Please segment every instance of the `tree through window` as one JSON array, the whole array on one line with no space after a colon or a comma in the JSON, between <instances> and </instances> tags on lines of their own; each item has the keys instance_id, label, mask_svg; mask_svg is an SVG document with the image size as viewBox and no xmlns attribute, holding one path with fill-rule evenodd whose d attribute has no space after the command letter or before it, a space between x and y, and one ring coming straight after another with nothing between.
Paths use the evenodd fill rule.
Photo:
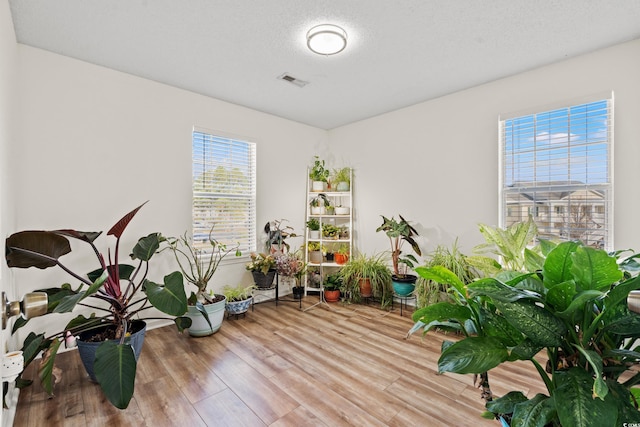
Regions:
<instances>
[{"instance_id":1,"label":"tree through window","mask_svg":"<svg viewBox=\"0 0 640 427\"><path fill-rule=\"evenodd\" d=\"M209 249L210 245L205 244L212 229L212 237L222 243L232 246L239 242L241 252L246 253L256 250L256 217L255 213L256 187L256 151L254 143L204 132L194 131L192 139L193 195L192 209L193 215L193 243L203 249Z\"/></svg>"}]
</instances>

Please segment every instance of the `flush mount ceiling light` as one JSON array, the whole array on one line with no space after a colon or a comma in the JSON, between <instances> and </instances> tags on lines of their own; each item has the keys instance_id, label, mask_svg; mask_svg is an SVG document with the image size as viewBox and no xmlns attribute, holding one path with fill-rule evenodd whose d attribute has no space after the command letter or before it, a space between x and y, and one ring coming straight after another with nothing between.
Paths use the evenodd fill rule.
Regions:
<instances>
[{"instance_id":1,"label":"flush mount ceiling light","mask_svg":"<svg viewBox=\"0 0 640 427\"><path fill-rule=\"evenodd\" d=\"M313 27L307 32L307 45L311 51L318 54L325 55L332 55L341 52L346 47L347 37L346 31L337 26L329 24L324 24Z\"/></svg>"}]
</instances>

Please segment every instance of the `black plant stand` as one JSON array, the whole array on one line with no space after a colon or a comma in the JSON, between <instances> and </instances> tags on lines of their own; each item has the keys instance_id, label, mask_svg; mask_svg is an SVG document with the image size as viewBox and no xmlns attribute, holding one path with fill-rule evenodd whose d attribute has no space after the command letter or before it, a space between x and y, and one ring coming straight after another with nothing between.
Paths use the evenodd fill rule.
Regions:
<instances>
[{"instance_id":1,"label":"black plant stand","mask_svg":"<svg viewBox=\"0 0 640 427\"><path fill-rule=\"evenodd\" d=\"M269 300L262 301L256 302L256 297L255 292L261 292L275 290L275 304L277 308L279 301L290 302L299 302L299 309L302 310L302 299L297 300L295 299L279 299L279 274L276 273L275 278L275 284L268 288L255 288L253 291L252 311L253 313L255 304L259 304L263 302L268 302ZM261 294L260 297L266 297Z\"/></svg>"},{"instance_id":2,"label":"black plant stand","mask_svg":"<svg viewBox=\"0 0 640 427\"><path fill-rule=\"evenodd\" d=\"M403 306L404 304L404 308L408 307L408 301L412 300L416 300L416 295L412 292L411 294L404 296L393 293L392 304L392 310L393 308L393 302L397 299L401 300L400 301L400 312L401 318L403 315Z\"/></svg>"}]
</instances>

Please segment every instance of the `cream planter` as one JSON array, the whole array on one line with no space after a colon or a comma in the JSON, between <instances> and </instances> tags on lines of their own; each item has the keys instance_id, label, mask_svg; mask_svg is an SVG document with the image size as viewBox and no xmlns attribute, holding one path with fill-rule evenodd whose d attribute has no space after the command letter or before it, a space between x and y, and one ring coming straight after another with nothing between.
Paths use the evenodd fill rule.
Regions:
<instances>
[{"instance_id":1,"label":"cream planter","mask_svg":"<svg viewBox=\"0 0 640 427\"><path fill-rule=\"evenodd\" d=\"M326 208L323 206L312 206L311 209L311 215L324 215L326 212Z\"/></svg>"},{"instance_id":2,"label":"cream planter","mask_svg":"<svg viewBox=\"0 0 640 427\"><path fill-rule=\"evenodd\" d=\"M323 192L324 190L324 182L322 181L312 181L312 191L315 192Z\"/></svg>"},{"instance_id":3,"label":"cream planter","mask_svg":"<svg viewBox=\"0 0 640 427\"><path fill-rule=\"evenodd\" d=\"M309 238L312 239L320 239L320 230L309 230Z\"/></svg>"},{"instance_id":4,"label":"cream planter","mask_svg":"<svg viewBox=\"0 0 640 427\"><path fill-rule=\"evenodd\" d=\"M224 299L216 303L203 305L206 313L207 313L211 326L209 324L205 318L195 306L188 306L187 316L192 319L192 324L188 329L190 336L200 337L210 335L216 332L220 329L224 317L226 301L226 297Z\"/></svg>"},{"instance_id":5,"label":"cream planter","mask_svg":"<svg viewBox=\"0 0 640 427\"><path fill-rule=\"evenodd\" d=\"M310 251L309 254L309 261L314 264L321 264L323 259L322 251Z\"/></svg>"},{"instance_id":6,"label":"cream planter","mask_svg":"<svg viewBox=\"0 0 640 427\"><path fill-rule=\"evenodd\" d=\"M335 209L335 214L338 215L348 215L349 213L349 207L340 207L336 206Z\"/></svg>"}]
</instances>

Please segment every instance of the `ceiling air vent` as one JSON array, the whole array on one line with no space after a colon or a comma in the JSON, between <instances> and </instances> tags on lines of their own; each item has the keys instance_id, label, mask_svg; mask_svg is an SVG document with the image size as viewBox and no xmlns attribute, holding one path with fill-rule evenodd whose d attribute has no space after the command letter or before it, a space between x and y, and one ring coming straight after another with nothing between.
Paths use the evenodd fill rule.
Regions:
<instances>
[{"instance_id":1,"label":"ceiling air vent","mask_svg":"<svg viewBox=\"0 0 640 427\"><path fill-rule=\"evenodd\" d=\"M287 73L285 73L279 76L278 75L278 79L288 82L296 86L301 88L309 84L309 82L295 78Z\"/></svg>"}]
</instances>

